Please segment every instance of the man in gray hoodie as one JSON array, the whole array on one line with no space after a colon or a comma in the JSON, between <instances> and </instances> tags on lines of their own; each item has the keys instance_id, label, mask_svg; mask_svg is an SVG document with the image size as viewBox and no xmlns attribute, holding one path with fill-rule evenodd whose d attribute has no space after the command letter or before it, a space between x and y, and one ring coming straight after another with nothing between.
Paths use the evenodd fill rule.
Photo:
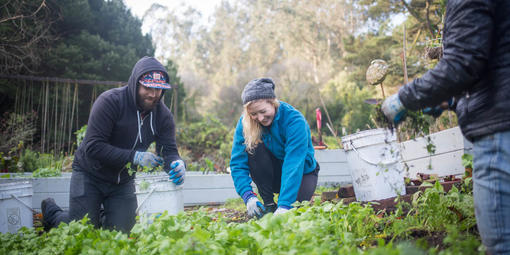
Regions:
<instances>
[{"instance_id":1,"label":"man in gray hoodie","mask_svg":"<svg viewBox=\"0 0 510 255\"><path fill-rule=\"evenodd\" d=\"M137 207L137 202L135 194L134 174L130 175L126 165L130 163L141 167L154 167L164 164L164 170L170 175L170 179L179 186L184 182L185 165L178 153L175 138L175 126L172 114L166 105L160 100L165 90L170 89L168 74L162 64L153 57L144 57L135 64L127 86L111 89L101 94L94 103L89 117L87 130L83 141L77 150L74 159L70 188L69 213L65 212L57 206L52 198L43 200L41 206L43 214L43 224L46 229L57 226L61 222L67 222L80 219L87 214L93 224L97 227L120 230L124 232L129 232L135 223L135 211ZM158 155L146 151L150 144L155 141ZM104 216L100 217L100 209L104 207Z\"/></svg>"}]
</instances>

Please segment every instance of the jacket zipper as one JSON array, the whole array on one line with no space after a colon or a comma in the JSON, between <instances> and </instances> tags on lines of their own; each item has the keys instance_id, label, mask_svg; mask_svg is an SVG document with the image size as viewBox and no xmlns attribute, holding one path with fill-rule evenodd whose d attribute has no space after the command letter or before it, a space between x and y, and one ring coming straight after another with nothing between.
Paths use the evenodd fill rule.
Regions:
<instances>
[{"instance_id":1,"label":"jacket zipper","mask_svg":"<svg viewBox=\"0 0 510 255\"><path fill-rule=\"evenodd\" d=\"M120 176L124 169L123 167L122 170L119 172L118 177L117 184L120 184Z\"/></svg>"},{"instance_id":2,"label":"jacket zipper","mask_svg":"<svg viewBox=\"0 0 510 255\"><path fill-rule=\"evenodd\" d=\"M124 171L125 167L124 168L123 167L119 173L118 172L117 184L120 184L120 176L123 171ZM144 119L148 116L144 116L141 121L140 128L141 126L140 130L142 131L142 126L143 128ZM136 146L138 142L137 143L138 139L138 135L135 141L135 145L134 143L133 149L133 151L135 147L136 149ZM142 135L141 131L139 135L142 136Z\"/></svg>"}]
</instances>

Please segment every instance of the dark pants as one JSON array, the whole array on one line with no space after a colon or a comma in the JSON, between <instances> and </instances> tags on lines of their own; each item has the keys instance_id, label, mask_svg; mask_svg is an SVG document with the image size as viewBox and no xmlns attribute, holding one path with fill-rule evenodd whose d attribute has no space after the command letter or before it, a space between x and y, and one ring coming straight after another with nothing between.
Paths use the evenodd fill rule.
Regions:
<instances>
[{"instance_id":1,"label":"dark pants","mask_svg":"<svg viewBox=\"0 0 510 255\"><path fill-rule=\"evenodd\" d=\"M44 220L47 224L53 227L57 226L62 222L68 223L73 220L81 220L87 213L91 223L97 227L102 227L108 229L115 229L128 233L135 224L135 220L137 204L134 181L134 179L124 184L113 184L99 180L81 171L73 171L71 179L70 188L69 212L65 212L55 204L48 205L43 212Z\"/></svg>"},{"instance_id":2,"label":"dark pants","mask_svg":"<svg viewBox=\"0 0 510 255\"><path fill-rule=\"evenodd\" d=\"M256 185L259 193L263 200L265 207L274 204L274 193L279 193L281 187L282 167L283 161L276 158L266 147L263 143L259 143L257 147L254 150L253 154L248 153L248 163L250 170L250 174L253 181ZM317 185L319 168L319 163L313 172L303 175L300 188L298 192L297 199L300 202L310 200L314 193Z\"/></svg>"}]
</instances>

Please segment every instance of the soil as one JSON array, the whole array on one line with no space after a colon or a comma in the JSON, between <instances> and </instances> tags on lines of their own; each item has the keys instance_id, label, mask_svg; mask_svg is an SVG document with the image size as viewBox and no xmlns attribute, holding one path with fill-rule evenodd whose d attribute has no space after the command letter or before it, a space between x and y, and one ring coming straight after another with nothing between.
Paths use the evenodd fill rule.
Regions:
<instances>
[{"instance_id":1,"label":"soil","mask_svg":"<svg viewBox=\"0 0 510 255\"><path fill-rule=\"evenodd\" d=\"M431 232L424 230L413 230L410 235L408 239L414 239L416 244L419 246L423 245L425 246L438 248L438 250L444 250L446 247L443 242L443 241L446 236L446 232ZM400 241L399 238L395 241ZM401 240L401 241L405 241L406 240Z\"/></svg>"},{"instance_id":2,"label":"soil","mask_svg":"<svg viewBox=\"0 0 510 255\"><path fill-rule=\"evenodd\" d=\"M228 218L227 222L243 223L248 221L250 219L245 211L240 211L221 207L221 205L210 205L206 210L211 214L215 214L224 218ZM191 211L198 210L199 206L188 206L190 207L185 207L184 211ZM213 216L213 220L216 219Z\"/></svg>"},{"instance_id":3,"label":"soil","mask_svg":"<svg viewBox=\"0 0 510 255\"><path fill-rule=\"evenodd\" d=\"M439 47L435 47L429 48L428 47L425 49L426 51L425 53L428 58L432 60L435 59L439 60L443 55L443 49L440 45Z\"/></svg>"},{"instance_id":4,"label":"soil","mask_svg":"<svg viewBox=\"0 0 510 255\"><path fill-rule=\"evenodd\" d=\"M388 119L383 112L381 108L381 104L377 104L375 107L374 112L374 120L377 127L382 128L387 128L393 131L393 123L390 121Z\"/></svg>"}]
</instances>

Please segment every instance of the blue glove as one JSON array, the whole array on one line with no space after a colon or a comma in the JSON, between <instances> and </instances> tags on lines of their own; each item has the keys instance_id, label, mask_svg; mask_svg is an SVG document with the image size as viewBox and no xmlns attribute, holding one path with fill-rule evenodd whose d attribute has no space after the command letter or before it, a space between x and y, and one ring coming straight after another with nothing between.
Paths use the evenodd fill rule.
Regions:
<instances>
[{"instance_id":1,"label":"blue glove","mask_svg":"<svg viewBox=\"0 0 510 255\"><path fill-rule=\"evenodd\" d=\"M439 105L438 105L434 107L428 107L423 109L422 111L425 115L426 114L433 116L435 118L439 117L445 109L449 109L453 110L454 98L451 99L447 101L445 101Z\"/></svg>"},{"instance_id":2,"label":"blue glove","mask_svg":"<svg viewBox=\"0 0 510 255\"><path fill-rule=\"evenodd\" d=\"M428 107L423 109L422 112L425 114L430 115L435 118L439 117L442 114L443 110L441 107L442 106L437 106L433 107Z\"/></svg>"},{"instance_id":3,"label":"blue glove","mask_svg":"<svg viewBox=\"0 0 510 255\"><path fill-rule=\"evenodd\" d=\"M403 105L399 98L398 93L394 94L386 99L383 103L381 108L386 117L396 125L405 119L405 118L407 111Z\"/></svg>"},{"instance_id":4,"label":"blue glove","mask_svg":"<svg viewBox=\"0 0 510 255\"><path fill-rule=\"evenodd\" d=\"M252 217L257 216L258 218L262 217L265 211L265 209L261 202L258 199L255 194L251 191L248 191L244 193L242 197L247 207L247 213L249 217Z\"/></svg>"},{"instance_id":5,"label":"blue glove","mask_svg":"<svg viewBox=\"0 0 510 255\"><path fill-rule=\"evenodd\" d=\"M170 170L168 173L170 177L169 178L171 181L177 185L181 185L184 181L185 174L186 170L184 162L181 160L174 160L170 165Z\"/></svg>"},{"instance_id":6,"label":"blue glove","mask_svg":"<svg viewBox=\"0 0 510 255\"><path fill-rule=\"evenodd\" d=\"M137 165L144 167L155 167L160 165L163 163L163 159L160 157L150 152L143 152L137 151L134 156L133 161L134 164Z\"/></svg>"}]
</instances>

